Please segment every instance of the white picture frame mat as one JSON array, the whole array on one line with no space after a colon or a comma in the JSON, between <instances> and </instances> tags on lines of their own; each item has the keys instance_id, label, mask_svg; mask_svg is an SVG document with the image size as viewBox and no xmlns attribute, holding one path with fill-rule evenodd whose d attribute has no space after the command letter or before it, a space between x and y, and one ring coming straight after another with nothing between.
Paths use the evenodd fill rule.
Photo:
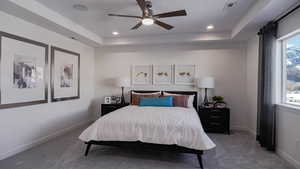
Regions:
<instances>
[{"instance_id":1,"label":"white picture frame mat","mask_svg":"<svg viewBox=\"0 0 300 169\"><path fill-rule=\"evenodd\" d=\"M78 95L78 70L78 57L74 55L64 52L56 50L55 49L54 57L55 55L54 62L54 71L53 76L54 82L54 97L55 99L65 97L73 97ZM63 65L67 65L69 64L73 64L73 86L69 88L61 88L60 85L60 78L61 68Z\"/></svg>"},{"instance_id":2,"label":"white picture frame mat","mask_svg":"<svg viewBox=\"0 0 300 169\"><path fill-rule=\"evenodd\" d=\"M132 68L132 84L135 85L150 85L152 84L153 72L152 65L133 65ZM148 79L145 81L138 81L138 80L135 76L135 75L137 72L138 71L143 71L148 73Z\"/></svg>"},{"instance_id":3,"label":"white picture frame mat","mask_svg":"<svg viewBox=\"0 0 300 169\"><path fill-rule=\"evenodd\" d=\"M28 102L40 100L45 98L45 90L44 81L46 77L44 77L45 73L45 48L28 43L9 38L5 37L2 37L1 60L1 75L2 79L0 83L2 88L1 93L1 104L7 104L24 102ZM43 74L42 72L43 78L36 82L36 88L20 89L13 87L14 55L24 56L29 58L36 57L36 65L37 69L43 69Z\"/></svg>"},{"instance_id":4,"label":"white picture frame mat","mask_svg":"<svg viewBox=\"0 0 300 169\"><path fill-rule=\"evenodd\" d=\"M187 65L175 65L174 68L174 72L175 84L182 85L194 85L195 81L196 73L196 65L191 65L185 64ZM190 82L186 82L183 80L181 81L179 80L180 78L178 74L178 72L182 71L186 71L183 69L191 69L192 74L191 76L191 80Z\"/></svg>"},{"instance_id":5,"label":"white picture frame mat","mask_svg":"<svg viewBox=\"0 0 300 169\"><path fill-rule=\"evenodd\" d=\"M158 85L171 85L173 82L173 65L153 65L153 84ZM164 82L159 82L158 76L156 74L160 72L160 71L167 72L168 72L169 78L169 80Z\"/></svg>"}]
</instances>

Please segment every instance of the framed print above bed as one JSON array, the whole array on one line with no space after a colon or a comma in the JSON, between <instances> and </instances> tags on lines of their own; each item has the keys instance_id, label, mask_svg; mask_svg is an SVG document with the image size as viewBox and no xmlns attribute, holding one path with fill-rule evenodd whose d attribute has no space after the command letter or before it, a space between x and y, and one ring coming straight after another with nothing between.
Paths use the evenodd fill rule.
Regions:
<instances>
[{"instance_id":1,"label":"framed print above bed","mask_svg":"<svg viewBox=\"0 0 300 169\"><path fill-rule=\"evenodd\" d=\"M172 84L173 78L173 71L172 67L174 67L171 65L154 65L153 68L153 84L158 85L168 85Z\"/></svg>"},{"instance_id":2,"label":"framed print above bed","mask_svg":"<svg viewBox=\"0 0 300 169\"><path fill-rule=\"evenodd\" d=\"M53 102L69 100L74 99L79 99L80 97L80 54L71 51L56 47L52 46L51 49L51 101Z\"/></svg>"},{"instance_id":3,"label":"framed print above bed","mask_svg":"<svg viewBox=\"0 0 300 169\"><path fill-rule=\"evenodd\" d=\"M195 81L195 72L196 66L194 65L175 65L175 84L180 85L194 85Z\"/></svg>"},{"instance_id":4,"label":"framed print above bed","mask_svg":"<svg viewBox=\"0 0 300 169\"><path fill-rule=\"evenodd\" d=\"M135 65L133 66L132 67L132 84L135 85L151 85L152 83L152 65Z\"/></svg>"},{"instance_id":5,"label":"framed print above bed","mask_svg":"<svg viewBox=\"0 0 300 169\"><path fill-rule=\"evenodd\" d=\"M1 59L0 68L0 88L1 92L0 97L0 108L8 108L15 107L32 105L36 104L47 103L48 97L47 88L47 76L46 76L48 60L48 45L43 43L32 40L0 31L0 61Z\"/></svg>"}]
</instances>

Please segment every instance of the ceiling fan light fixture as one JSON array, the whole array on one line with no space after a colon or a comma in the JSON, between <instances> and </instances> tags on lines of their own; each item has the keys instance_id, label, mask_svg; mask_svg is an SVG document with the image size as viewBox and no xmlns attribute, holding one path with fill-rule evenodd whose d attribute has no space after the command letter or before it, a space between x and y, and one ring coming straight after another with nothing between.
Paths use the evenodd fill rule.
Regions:
<instances>
[{"instance_id":1,"label":"ceiling fan light fixture","mask_svg":"<svg viewBox=\"0 0 300 169\"><path fill-rule=\"evenodd\" d=\"M115 31L111 33L116 36L119 35L119 32Z\"/></svg>"},{"instance_id":2,"label":"ceiling fan light fixture","mask_svg":"<svg viewBox=\"0 0 300 169\"><path fill-rule=\"evenodd\" d=\"M212 25L208 25L206 29L209 30L213 30L214 29L214 25L210 24Z\"/></svg>"},{"instance_id":3,"label":"ceiling fan light fixture","mask_svg":"<svg viewBox=\"0 0 300 169\"><path fill-rule=\"evenodd\" d=\"M153 25L154 24L154 20L151 18L146 18L142 19L142 24L148 26Z\"/></svg>"}]
</instances>

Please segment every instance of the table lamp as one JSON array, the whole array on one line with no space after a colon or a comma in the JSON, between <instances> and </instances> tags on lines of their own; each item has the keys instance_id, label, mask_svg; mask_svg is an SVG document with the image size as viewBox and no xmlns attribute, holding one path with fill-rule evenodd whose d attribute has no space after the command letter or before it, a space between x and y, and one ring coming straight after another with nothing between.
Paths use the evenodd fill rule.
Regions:
<instances>
[{"instance_id":1,"label":"table lamp","mask_svg":"<svg viewBox=\"0 0 300 169\"><path fill-rule=\"evenodd\" d=\"M125 104L124 89L126 87L131 87L130 79L126 77L118 77L120 78L116 78L115 83L115 84L117 87L121 87L122 91L121 102L121 104Z\"/></svg>"},{"instance_id":2,"label":"table lamp","mask_svg":"<svg viewBox=\"0 0 300 169\"><path fill-rule=\"evenodd\" d=\"M198 84L198 88L203 89L205 89L205 95L204 102L203 102L206 107L208 104L207 90L209 89L213 89L215 86L215 82L213 77L205 77L201 79L199 79Z\"/></svg>"}]
</instances>

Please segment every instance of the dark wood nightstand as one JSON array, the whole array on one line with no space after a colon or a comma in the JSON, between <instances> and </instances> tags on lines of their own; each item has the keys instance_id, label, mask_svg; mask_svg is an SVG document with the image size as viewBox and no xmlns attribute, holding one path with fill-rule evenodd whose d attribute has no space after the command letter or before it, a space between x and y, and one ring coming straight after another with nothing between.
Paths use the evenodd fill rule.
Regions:
<instances>
[{"instance_id":1,"label":"dark wood nightstand","mask_svg":"<svg viewBox=\"0 0 300 169\"><path fill-rule=\"evenodd\" d=\"M102 104L101 107L101 116L103 116L111 112L121 108L129 105L129 103L124 103L126 104Z\"/></svg>"},{"instance_id":2,"label":"dark wood nightstand","mask_svg":"<svg viewBox=\"0 0 300 169\"><path fill-rule=\"evenodd\" d=\"M199 107L199 109L198 113L203 127L206 132L221 133L225 133L230 134L230 109L228 108L207 108Z\"/></svg>"}]
</instances>

